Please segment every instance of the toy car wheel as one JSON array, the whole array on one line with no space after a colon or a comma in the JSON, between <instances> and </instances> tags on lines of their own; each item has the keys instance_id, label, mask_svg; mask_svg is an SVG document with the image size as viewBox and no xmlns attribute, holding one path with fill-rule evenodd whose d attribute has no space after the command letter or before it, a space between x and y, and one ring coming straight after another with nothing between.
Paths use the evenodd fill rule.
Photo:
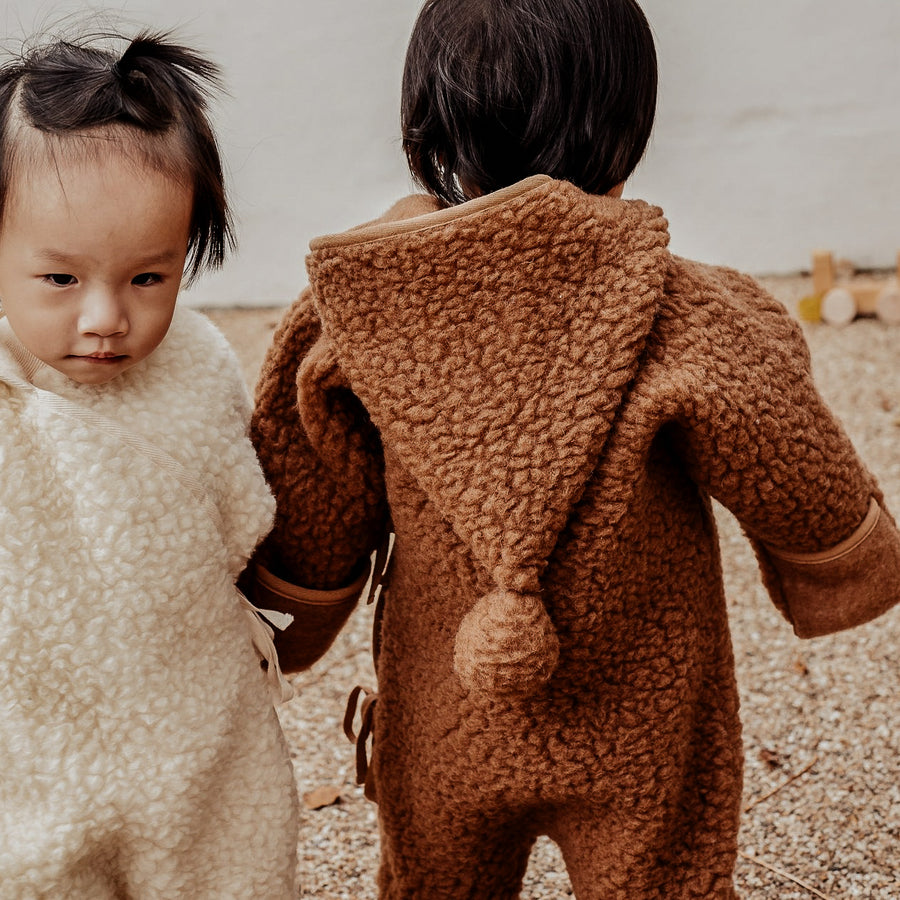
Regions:
<instances>
[{"instance_id":1,"label":"toy car wheel","mask_svg":"<svg viewBox=\"0 0 900 900\"><path fill-rule=\"evenodd\" d=\"M833 288L826 293L822 300L821 309L821 316L824 321L833 326L844 326L852 322L856 315L858 310L856 301L851 292L845 288Z\"/></svg>"},{"instance_id":2,"label":"toy car wheel","mask_svg":"<svg viewBox=\"0 0 900 900\"><path fill-rule=\"evenodd\" d=\"M900 285L888 285L879 295L876 301L876 314L879 319L887 324L895 325L900 324Z\"/></svg>"}]
</instances>

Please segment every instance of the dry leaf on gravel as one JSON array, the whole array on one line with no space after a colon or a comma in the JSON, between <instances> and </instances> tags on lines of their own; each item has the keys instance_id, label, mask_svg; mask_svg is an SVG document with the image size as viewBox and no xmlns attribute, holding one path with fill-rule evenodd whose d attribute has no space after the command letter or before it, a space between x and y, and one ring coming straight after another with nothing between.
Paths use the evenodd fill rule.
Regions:
<instances>
[{"instance_id":1,"label":"dry leaf on gravel","mask_svg":"<svg viewBox=\"0 0 900 900\"><path fill-rule=\"evenodd\" d=\"M306 807L311 810L317 810L334 804L340 802L341 796L342 788L334 785L325 785L317 788L303 795L303 801Z\"/></svg>"}]
</instances>

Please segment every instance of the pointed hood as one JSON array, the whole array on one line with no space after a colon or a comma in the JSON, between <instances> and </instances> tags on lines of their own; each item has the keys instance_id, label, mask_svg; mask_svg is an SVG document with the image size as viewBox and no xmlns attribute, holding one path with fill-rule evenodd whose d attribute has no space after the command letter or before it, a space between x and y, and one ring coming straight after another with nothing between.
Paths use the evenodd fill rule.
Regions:
<instances>
[{"instance_id":1,"label":"pointed hood","mask_svg":"<svg viewBox=\"0 0 900 900\"><path fill-rule=\"evenodd\" d=\"M322 338L391 450L497 584L464 619L456 644L456 669L470 689L515 690L547 680L554 667L559 643L539 595L541 576L559 536L594 467L638 363L661 296L667 261L667 227L660 210L642 203L588 195L569 184L540 176L450 209L436 209L430 198L409 198L376 223L313 241L307 265L323 327Z\"/></svg>"}]
</instances>

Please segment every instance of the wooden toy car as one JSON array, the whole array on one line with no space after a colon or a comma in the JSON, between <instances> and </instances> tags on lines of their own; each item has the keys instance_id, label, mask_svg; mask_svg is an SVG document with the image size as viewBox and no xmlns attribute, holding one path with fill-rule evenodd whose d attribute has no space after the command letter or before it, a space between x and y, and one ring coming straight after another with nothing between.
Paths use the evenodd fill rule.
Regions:
<instances>
[{"instance_id":1,"label":"wooden toy car","mask_svg":"<svg viewBox=\"0 0 900 900\"><path fill-rule=\"evenodd\" d=\"M832 252L818 251L813 254L813 295L801 301L801 317L809 319L821 319L831 325L842 326L848 324L859 315L876 315L883 323L900 324L900 252L897 259L897 272L895 278L886 282L872 279L861 279L837 280Z\"/></svg>"}]
</instances>

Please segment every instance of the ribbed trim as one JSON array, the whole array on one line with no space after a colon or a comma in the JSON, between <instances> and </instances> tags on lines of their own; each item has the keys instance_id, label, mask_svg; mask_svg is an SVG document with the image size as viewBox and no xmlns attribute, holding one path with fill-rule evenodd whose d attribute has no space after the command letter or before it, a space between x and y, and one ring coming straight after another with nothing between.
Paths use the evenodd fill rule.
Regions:
<instances>
[{"instance_id":1,"label":"ribbed trim","mask_svg":"<svg viewBox=\"0 0 900 900\"><path fill-rule=\"evenodd\" d=\"M836 560L853 552L873 532L879 521L881 510L876 500L872 497L866 516L858 528L846 539L830 549L813 553L793 553L775 549L768 545L767 549L772 556L788 562L804 565L814 565L825 564Z\"/></svg>"},{"instance_id":2,"label":"ribbed trim","mask_svg":"<svg viewBox=\"0 0 900 900\"><path fill-rule=\"evenodd\" d=\"M9 330L12 340L7 343L7 348L15 361L21 368L22 376L27 382L32 383L34 376L45 364L27 350L15 334L10 327Z\"/></svg>"},{"instance_id":3,"label":"ribbed trim","mask_svg":"<svg viewBox=\"0 0 900 900\"><path fill-rule=\"evenodd\" d=\"M260 585L272 593L291 601L300 601L310 604L333 605L358 596L367 582L370 573L368 566L363 572L353 583L342 588L327 590L320 590L298 586L279 578L257 563L255 567L256 578Z\"/></svg>"},{"instance_id":4,"label":"ribbed trim","mask_svg":"<svg viewBox=\"0 0 900 900\"><path fill-rule=\"evenodd\" d=\"M507 187L463 203L411 218L359 227L344 232L317 237L310 241L310 250L315 251L367 243L398 235L411 233L446 224L507 202L514 198L551 183L553 179L545 175L535 175Z\"/></svg>"}]
</instances>

